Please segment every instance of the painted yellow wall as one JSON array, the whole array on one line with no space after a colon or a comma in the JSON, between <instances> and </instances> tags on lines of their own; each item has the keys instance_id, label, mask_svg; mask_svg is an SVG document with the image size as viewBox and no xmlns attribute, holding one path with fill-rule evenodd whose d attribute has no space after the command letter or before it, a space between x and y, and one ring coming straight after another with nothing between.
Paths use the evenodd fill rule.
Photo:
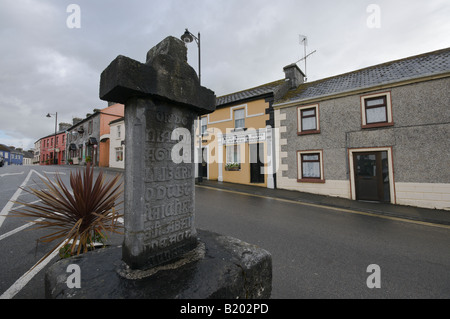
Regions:
<instances>
[{"instance_id":1,"label":"painted yellow wall","mask_svg":"<svg viewBox=\"0 0 450 319\"><path fill-rule=\"evenodd\" d=\"M208 134L203 137L203 147L207 146L209 148L208 155L211 160L214 155L217 159L219 153L217 135L219 133L226 134L233 130L235 125L234 118L234 111L240 109L246 109L245 128L250 129L258 129L266 127L266 121L270 116L264 113L269 104L261 99L243 104L237 104L218 109L214 112L208 115L207 130ZM224 182L228 182L261 186L267 187L267 175L264 183L250 183L250 164L249 143L239 144L241 157L241 167L240 171L225 171L226 157L226 149L225 145L221 146L223 149L222 153L223 157L222 174ZM209 174L208 178L211 180L218 180L219 170L218 160L209 163ZM267 155L267 145L264 141L264 154L265 160Z\"/></svg>"}]
</instances>

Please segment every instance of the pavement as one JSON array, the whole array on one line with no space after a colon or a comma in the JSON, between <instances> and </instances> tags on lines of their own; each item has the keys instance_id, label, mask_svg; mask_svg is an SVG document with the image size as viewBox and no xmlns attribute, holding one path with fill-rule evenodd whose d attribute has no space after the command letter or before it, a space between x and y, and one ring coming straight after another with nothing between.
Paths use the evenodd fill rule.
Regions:
<instances>
[{"instance_id":1,"label":"pavement","mask_svg":"<svg viewBox=\"0 0 450 319\"><path fill-rule=\"evenodd\" d=\"M196 182L197 186L210 187L230 191L244 193L256 196L301 202L307 204L328 206L333 208L351 210L361 212L365 212L371 214L424 222L429 223L445 225L450 225L450 211L445 210L431 209L377 202L359 201L347 199L288 190L278 189L270 189L263 187L206 180L204 178L202 182Z\"/></svg>"}]
</instances>

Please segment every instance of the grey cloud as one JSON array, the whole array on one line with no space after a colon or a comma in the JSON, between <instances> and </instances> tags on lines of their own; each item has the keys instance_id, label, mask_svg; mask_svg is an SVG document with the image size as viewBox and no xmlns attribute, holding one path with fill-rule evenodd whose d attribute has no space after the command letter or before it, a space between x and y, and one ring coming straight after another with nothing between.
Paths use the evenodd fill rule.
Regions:
<instances>
[{"instance_id":1,"label":"grey cloud","mask_svg":"<svg viewBox=\"0 0 450 319\"><path fill-rule=\"evenodd\" d=\"M298 41L298 34L308 35L308 52L318 50L308 60L308 77L310 81L390 60L450 46L449 7L446 0L412 1L375 1L381 7L381 28L374 30L367 27L367 6L374 1L308 1L290 0L270 1L266 0L226 1L186 0L153 1L143 0L121 1L99 0L1 0L0 5L0 103L0 143L6 143L5 131L16 140L35 140L52 132L55 123L44 114L58 112L59 121L70 122L74 116L84 116L93 109L106 106L106 102L98 100L99 75L119 53L144 63L147 50L169 35L180 36L187 27L194 35L201 31L202 47L202 84L215 91L217 95L227 94L280 79L284 76L282 68L303 56L303 50ZM67 29L67 6L73 2L81 7L81 29ZM188 45L188 61L197 72L197 46L193 43Z\"/></svg>"}]
</instances>

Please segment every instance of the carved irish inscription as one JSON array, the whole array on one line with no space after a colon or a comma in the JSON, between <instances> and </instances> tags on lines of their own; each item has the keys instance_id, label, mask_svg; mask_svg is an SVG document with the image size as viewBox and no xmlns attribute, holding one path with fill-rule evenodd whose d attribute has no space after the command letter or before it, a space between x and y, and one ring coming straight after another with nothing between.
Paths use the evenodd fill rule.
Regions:
<instances>
[{"instance_id":1,"label":"carved irish inscription","mask_svg":"<svg viewBox=\"0 0 450 319\"><path fill-rule=\"evenodd\" d=\"M140 177L143 181L143 215L142 244L147 256L149 265L161 263L173 258L196 243L196 233L194 225L194 171L192 155L193 151L190 141L194 118L194 113L179 107L155 107L152 115L147 108L143 148L143 168ZM162 250L166 250L164 254L160 254Z\"/></svg>"},{"instance_id":2,"label":"carved irish inscription","mask_svg":"<svg viewBox=\"0 0 450 319\"><path fill-rule=\"evenodd\" d=\"M136 102L136 108L131 106L126 109L126 118L130 112L130 118L126 120L127 131L131 129L130 136L142 142L126 148L127 154L132 160L130 172L125 171L130 185L134 185L132 194L125 192L129 195L125 201L130 210L141 212L132 216L135 222L129 223L125 222L125 254L133 268L146 268L166 262L195 247L197 241L194 220L194 171L192 135L194 121L196 114L190 110L179 106L160 101L152 102L141 99Z\"/></svg>"}]
</instances>

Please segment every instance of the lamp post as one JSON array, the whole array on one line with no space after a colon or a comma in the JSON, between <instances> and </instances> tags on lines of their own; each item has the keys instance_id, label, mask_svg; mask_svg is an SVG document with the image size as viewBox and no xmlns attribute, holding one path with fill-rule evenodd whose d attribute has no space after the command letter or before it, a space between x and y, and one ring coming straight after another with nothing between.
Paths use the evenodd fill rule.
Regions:
<instances>
[{"instance_id":1,"label":"lamp post","mask_svg":"<svg viewBox=\"0 0 450 319\"><path fill-rule=\"evenodd\" d=\"M201 53L200 36L200 32L198 32L198 36L197 37L193 34L186 28L184 34L180 37L183 42L187 44L187 43L191 43L194 39L196 41L198 48L198 71L199 83L201 86ZM198 182L202 182L203 178L201 170L203 163L202 144L201 125L201 121L200 117L198 117L199 129L199 153L201 157L201 163L199 163L198 168Z\"/></svg>"},{"instance_id":2,"label":"lamp post","mask_svg":"<svg viewBox=\"0 0 450 319\"><path fill-rule=\"evenodd\" d=\"M48 113L46 116L46 117L51 118L52 115L55 115L55 125L54 142L54 152L53 150L54 157L54 161L53 159L54 164L57 164L56 148L56 144L57 128L57 112L55 113Z\"/></svg>"},{"instance_id":3,"label":"lamp post","mask_svg":"<svg viewBox=\"0 0 450 319\"><path fill-rule=\"evenodd\" d=\"M198 67L199 71L198 72L199 80L199 84L201 84L201 56L200 37L200 32L198 33L198 37L197 37L193 34L186 28L184 33L181 37L181 40L187 44L187 43L191 43L194 39L196 41L198 48Z\"/></svg>"}]
</instances>

